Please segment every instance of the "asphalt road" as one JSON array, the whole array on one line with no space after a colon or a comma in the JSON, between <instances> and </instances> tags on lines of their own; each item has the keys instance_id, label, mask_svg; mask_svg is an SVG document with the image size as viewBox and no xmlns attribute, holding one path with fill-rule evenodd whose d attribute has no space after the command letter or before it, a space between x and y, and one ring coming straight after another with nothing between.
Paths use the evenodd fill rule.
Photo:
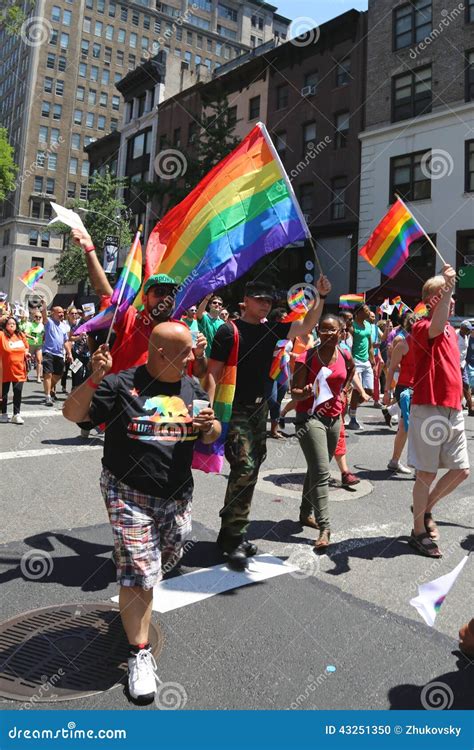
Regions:
<instances>
[{"instance_id":1,"label":"asphalt road","mask_svg":"<svg viewBox=\"0 0 474 750\"><path fill-rule=\"evenodd\" d=\"M297 564L304 573L288 574L228 592L154 617L166 637L157 670L162 682L178 683L186 693L186 709L353 709L422 708L422 687L441 680L452 692L452 708L472 708L473 665L457 649L458 627L474 615L471 559L440 610L434 628L427 627L408 600L417 594L417 585L450 572L473 545L473 482L471 478L440 505L436 515L442 535L443 560L435 562L415 555L406 543L410 528L411 477L393 476L386 469L395 433L384 425L379 411L370 406L360 410L366 431L348 436L349 462L364 480L361 492L332 489L330 506L333 532L329 554L315 558L311 546L316 532L301 528L298 522L299 490L306 463L289 424L286 441L268 441L268 454L255 495L249 536L257 542L260 550ZM111 559L112 539L98 485L102 439L81 440L76 426L63 420L59 407L43 408L40 386L29 382L25 389L23 426L0 424L0 461L2 522L0 530L0 621L35 608L64 603L108 601L117 591ZM193 535L180 574L222 562L214 544L226 481L225 476L208 476L196 472ZM135 709L120 686L99 695L54 704L55 708ZM33 549L49 550L53 563L50 575L32 581L21 573L21 557ZM474 459L474 418L466 419L469 453ZM2 709L18 708L18 703L0 698ZM52 708L52 704L37 704L38 708Z\"/></svg>"}]
</instances>

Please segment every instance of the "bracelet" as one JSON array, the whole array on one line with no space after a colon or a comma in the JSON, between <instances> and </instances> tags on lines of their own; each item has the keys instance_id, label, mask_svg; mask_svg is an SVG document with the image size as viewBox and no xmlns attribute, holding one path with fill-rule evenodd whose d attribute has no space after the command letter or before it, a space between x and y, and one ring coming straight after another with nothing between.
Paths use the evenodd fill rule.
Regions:
<instances>
[{"instance_id":1,"label":"bracelet","mask_svg":"<svg viewBox=\"0 0 474 750\"><path fill-rule=\"evenodd\" d=\"M95 390L99 387L100 383L96 384L92 379L92 377L89 377L86 382L87 385L94 390Z\"/></svg>"},{"instance_id":2,"label":"bracelet","mask_svg":"<svg viewBox=\"0 0 474 750\"><path fill-rule=\"evenodd\" d=\"M205 434L209 434L214 428L214 424L212 421L210 428L206 430L202 430L203 433Z\"/></svg>"},{"instance_id":3,"label":"bracelet","mask_svg":"<svg viewBox=\"0 0 474 750\"><path fill-rule=\"evenodd\" d=\"M319 298L323 300L325 300L326 299L328 295L323 295L319 294Z\"/></svg>"},{"instance_id":4,"label":"bracelet","mask_svg":"<svg viewBox=\"0 0 474 750\"><path fill-rule=\"evenodd\" d=\"M87 254L91 252L95 251L95 247L94 245L90 245L84 248L84 252Z\"/></svg>"}]
</instances>

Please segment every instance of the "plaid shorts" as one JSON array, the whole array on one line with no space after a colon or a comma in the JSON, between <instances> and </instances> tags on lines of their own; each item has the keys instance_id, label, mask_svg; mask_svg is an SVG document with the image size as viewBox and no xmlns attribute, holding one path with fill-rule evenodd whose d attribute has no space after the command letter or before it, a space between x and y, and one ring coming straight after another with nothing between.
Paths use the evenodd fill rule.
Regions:
<instances>
[{"instance_id":1,"label":"plaid shorts","mask_svg":"<svg viewBox=\"0 0 474 750\"><path fill-rule=\"evenodd\" d=\"M142 493L119 481L107 468L103 467L100 482L101 489L105 502L113 532L117 573L117 582L122 586L150 589L162 579L163 575L171 570L182 556L182 545L191 532L191 500L165 500Z\"/></svg>"}]
</instances>

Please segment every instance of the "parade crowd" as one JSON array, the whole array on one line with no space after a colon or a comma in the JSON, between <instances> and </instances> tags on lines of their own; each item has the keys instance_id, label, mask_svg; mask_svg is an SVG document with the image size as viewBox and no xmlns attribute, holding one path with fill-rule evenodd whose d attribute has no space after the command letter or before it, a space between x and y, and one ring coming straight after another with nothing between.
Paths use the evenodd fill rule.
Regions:
<instances>
[{"instance_id":1,"label":"parade crowd","mask_svg":"<svg viewBox=\"0 0 474 750\"><path fill-rule=\"evenodd\" d=\"M75 333L86 319L80 309L42 306L16 316L6 302L0 320L1 422L25 423L21 411L23 383L30 377L43 385L45 408L53 406L59 388L67 394L69 370L72 388L63 406L64 417L77 424L84 439L94 427L105 434L100 486L113 532L121 617L130 644L129 687L131 697L142 703L153 698L156 682L148 637L154 584L180 560L183 544L190 531L193 490L192 463L199 445L210 450L221 442L230 468L217 543L230 568L244 571L258 547L247 538L253 494L266 453L267 438L283 441L292 411L296 435L308 466L298 515L301 525L315 530L314 552L326 552L331 543L329 492L332 458L337 463L343 486L350 487L361 481L348 465L345 430L364 433L358 407L370 401L380 410L382 424L398 426L387 466L392 473L413 474L413 522L408 542L416 553L432 558L441 558L440 533L433 514L436 504L470 476L464 421L474 416L471 387L474 383L474 328L467 319L456 331L449 322L453 314L454 269L445 264L440 275L427 280L419 294L429 313L421 317L409 311L393 321L362 304L341 314L323 311L332 283L322 274L316 283L316 300L303 317L287 321L288 309L274 306L275 288L261 281L247 282L243 299L229 313L220 294L212 293L178 319L173 318L178 282L165 274L150 275L143 288L143 311L130 306L115 326L110 345L105 342L107 332ZM113 293L87 232L72 230L73 240L83 249L91 283L103 306ZM273 378L270 373L282 345L289 354L289 379ZM216 419L217 403L231 393L227 418ZM442 442L429 438L438 428L446 433ZM10 386L13 393L13 416L8 416ZM472 635L465 631L466 653Z\"/></svg>"}]
</instances>

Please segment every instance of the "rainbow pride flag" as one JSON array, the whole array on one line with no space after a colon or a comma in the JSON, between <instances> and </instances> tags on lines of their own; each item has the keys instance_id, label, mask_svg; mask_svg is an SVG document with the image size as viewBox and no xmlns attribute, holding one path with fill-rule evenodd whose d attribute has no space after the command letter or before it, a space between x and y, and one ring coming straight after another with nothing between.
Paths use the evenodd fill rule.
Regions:
<instances>
[{"instance_id":1,"label":"rainbow pride flag","mask_svg":"<svg viewBox=\"0 0 474 750\"><path fill-rule=\"evenodd\" d=\"M293 347L293 343L287 339L282 339L277 342L274 352L273 359L269 374L272 379L277 381L282 385L288 382L289 378L289 373L290 353Z\"/></svg>"},{"instance_id":2,"label":"rainbow pride flag","mask_svg":"<svg viewBox=\"0 0 474 750\"><path fill-rule=\"evenodd\" d=\"M428 308L425 303L421 302L416 305L414 309L414 313L421 316L426 316L430 313L429 312Z\"/></svg>"},{"instance_id":3,"label":"rainbow pride flag","mask_svg":"<svg viewBox=\"0 0 474 750\"><path fill-rule=\"evenodd\" d=\"M231 351L216 389L213 407L215 416L221 423L221 435L213 444L206 444L198 440L194 448L192 468L209 473L220 473L223 467L225 442L231 417L236 384L239 346L239 333L235 324L231 322L233 333L233 343Z\"/></svg>"},{"instance_id":4,"label":"rainbow pride flag","mask_svg":"<svg viewBox=\"0 0 474 750\"><path fill-rule=\"evenodd\" d=\"M371 266L378 269L385 275L391 278L398 273L408 258L410 244L424 235L423 230L403 202L397 199L386 215L375 229L368 241L361 249L359 253Z\"/></svg>"},{"instance_id":5,"label":"rainbow pride flag","mask_svg":"<svg viewBox=\"0 0 474 750\"><path fill-rule=\"evenodd\" d=\"M45 272L45 268L38 266L34 266L22 274L19 278L30 290L33 290L37 282L41 279Z\"/></svg>"},{"instance_id":6,"label":"rainbow pride flag","mask_svg":"<svg viewBox=\"0 0 474 750\"><path fill-rule=\"evenodd\" d=\"M265 126L259 122L240 145L212 169L182 202L169 211L156 225L149 238L146 253L158 260L154 272L166 273L182 285L176 299L176 317L210 292L230 283L245 273L261 258L279 248L311 236L290 182Z\"/></svg>"},{"instance_id":7,"label":"rainbow pride flag","mask_svg":"<svg viewBox=\"0 0 474 750\"><path fill-rule=\"evenodd\" d=\"M116 308L118 307L116 321L120 320L128 308L134 301L141 287L142 265L142 250L140 240L140 231L138 231L134 239L125 263L113 292L110 305L98 313L95 317L81 325L75 332L76 335L82 333L87 333L108 328L112 323Z\"/></svg>"},{"instance_id":8,"label":"rainbow pride flag","mask_svg":"<svg viewBox=\"0 0 474 750\"><path fill-rule=\"evenodd\" d=\"M402 301L402 300L401 296L398 295L392 299L392 304L397 305Z\"/></svg>"},{"instance_id":9,"label":"rainbow pride flag","mask_svg":"<svg viewBox=\"0 0 474 750\"><path fill-rule=\"evenodd\" d=\"M339 307L345 309L352 309L360 305L365 303L365 294L347 294L339 296Z\"/></svg>"}]
</instances>

